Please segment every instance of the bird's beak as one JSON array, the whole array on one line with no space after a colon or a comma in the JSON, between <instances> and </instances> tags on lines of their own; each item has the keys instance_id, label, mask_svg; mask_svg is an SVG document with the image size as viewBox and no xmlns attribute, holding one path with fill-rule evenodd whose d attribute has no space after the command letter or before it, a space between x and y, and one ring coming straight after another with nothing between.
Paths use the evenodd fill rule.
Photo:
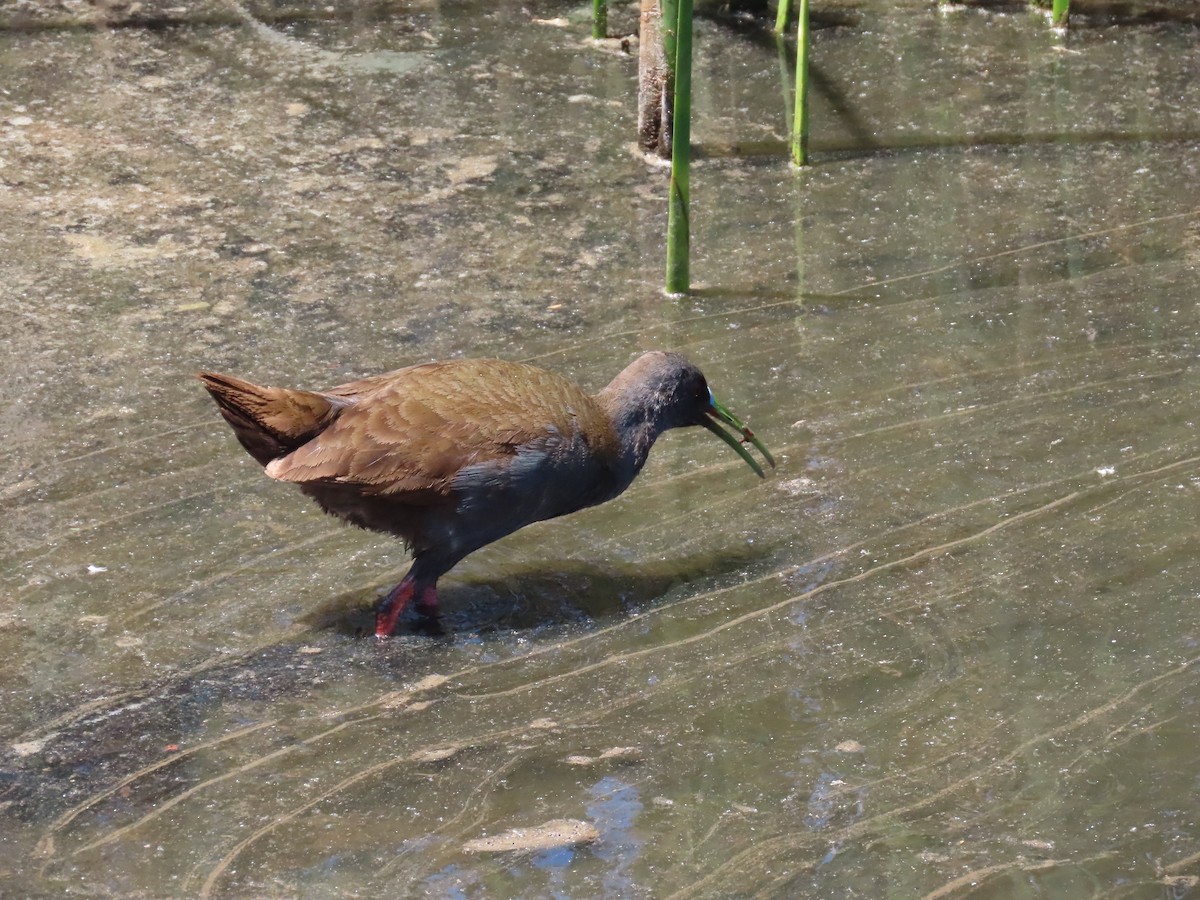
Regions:
<instances>
[{"instance_id":1,"label":"bird's beak","mask_svg":"<svg viewBox=\"0 0 1200 900\"><path fill-rule=\"evenodd\" d=\"M709 396L710 404L699 424L713 433L730 446L762 479L765 475L760 465L744 446L747 442L751 444L759 451L770 466L775 468L775 461L761 440L735 416L720 404L710 391ZM740 433L740 440L736 439L717 423L725 423Z\"/></svg>"}]
</instances>

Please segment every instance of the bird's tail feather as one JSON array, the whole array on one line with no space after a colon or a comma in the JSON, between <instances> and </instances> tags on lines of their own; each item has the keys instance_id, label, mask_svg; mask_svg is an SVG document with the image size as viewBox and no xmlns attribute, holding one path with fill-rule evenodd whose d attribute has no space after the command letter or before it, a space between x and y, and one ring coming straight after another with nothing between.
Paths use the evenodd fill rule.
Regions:
<instances>
[{"instance_id":1,"label":"bird's tail feather","mask_svg":"<svg viewBox=\"0 0 1200 900\"><path fill-rule=\"evenodd\" d=\"M197 375L218 405L221 413L247 452L262 465L289 453L317 435L332 422L343 405L335 398L309 391L260 386L233 376L209 372L202 372Z\"/></svg>"}]
</instances>

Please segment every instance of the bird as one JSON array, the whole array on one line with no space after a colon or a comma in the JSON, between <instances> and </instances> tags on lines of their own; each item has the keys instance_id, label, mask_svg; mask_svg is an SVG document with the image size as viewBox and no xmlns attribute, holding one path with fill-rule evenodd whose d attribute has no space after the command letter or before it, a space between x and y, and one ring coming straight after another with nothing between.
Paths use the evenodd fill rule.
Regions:
<instances>
[{"instance_id":1,"label":"bird","mask_svg":"<svg viewBox=\"0 0 1200 900\"><path fill-rule=\"evenodd\" d=\"M205 371L197 374L244 449L276 480L295 484L327 513L363 528L401 538L414 559L405 577L376 605L375 636L390 638L405 607L414 600L420 613L435 620L438 614L437 580L468 554L534 522L551 519L611 500L628 488L643 467L658 436L672 428L703 426L724 441L762 478L765 471L744 446L749 442L772 468L776 464L764 443L716 399L701 371L678 352L652 351L641 354L600 391L591 394L561 375L527 363L494 359L456 359L418 364L318 391L262 386L231 375Z\"/></svg>"}]
</instances>

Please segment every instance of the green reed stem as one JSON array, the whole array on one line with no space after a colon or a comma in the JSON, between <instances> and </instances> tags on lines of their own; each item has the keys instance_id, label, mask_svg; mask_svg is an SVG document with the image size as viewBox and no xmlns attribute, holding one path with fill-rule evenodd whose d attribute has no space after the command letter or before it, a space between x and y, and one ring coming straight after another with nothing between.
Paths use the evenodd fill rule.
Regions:
<instances>
[{"instance_id":1,"label":"green reed stem","mask_svg":"<svg viewBox=\"0 0 1200 900\"><path fill-rule=\"evenodd\" d=\"M793 161L797 166L807 165L809 130L808 95L809 22L808 7L808 0L799 0L795 102L791 136L791 153Z\"/></svg>"},{"instance_id":2,"label":"green reed stem","mask_svg":"<svg viewBox=\"0 0 1200 900\"><path fill-rule=\"evenodd\" d=\"M607 0L593 0L593 27L592 38L598 40L603 39L607 37Z\"/></svg>"},{"instance_id":3,"label":"green reed stem","mask_svg":"<svg viewBox=\"0 0 1200 900\"><path fill-rule=\"evenodd\" d=\"M675 21L674 98L667 248L666 291L670 294L684 294L690 290L689 267L689 202L690 124L692 52L692 0L672 0L677 7L677 16Z\"/></svg>"},{"instance_id":4,"label":"green reed stem","mask_svg":"<svg viewBox=\"0 0 1200 900\"><path fill-rule=\"evenodd\" d=\"M664 57L669 75L669 80L673 76L676 63L678 22L679 16L679 0L660 0L661 22Z\"/></svg>"},{"instance_id":5,"label":"green reed stem","mask_svg":"<svg viewBox=\"0 0 1200 900\"><path fill-rule=\"evenodd\" d=\"M1051 22L1054 27L1066 27L1068 22L1069 12L1069 0L1053 0L1051 18Z\"/></svg>"},{"instance_id":6,"label":"green reed stem","mask_svg":"<svg viewBox=\"0 0 1200 900\"><path fill-rule=\"evenodd\" d=\"M782 35L786 29L787 23L790 16L791 4L791 0L778 0L777 11L777 18L774 30L777 35Z\"/></svg>"},{"instance_id":7,"label":"green reed stem","mask_svg":"<svg viewBox=\"0 0 1200 900\"><path fill-rule=\"evenodd\" d=\"M794 100L792 95L793 82L786 38L781 34L776 34L775 39L777 50L779 72L783 102L785 123L785 133L789 135L789 142L792 131L793 123Z\"/></svg>"}]
</instances>

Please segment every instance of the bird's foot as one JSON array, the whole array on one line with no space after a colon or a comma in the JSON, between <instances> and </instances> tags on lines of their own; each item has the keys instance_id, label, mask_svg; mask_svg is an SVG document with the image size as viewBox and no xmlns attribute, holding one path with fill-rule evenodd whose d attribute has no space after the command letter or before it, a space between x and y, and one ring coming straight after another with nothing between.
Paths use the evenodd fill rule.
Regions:
<instances>
[{"instance_id":1,"label":"bird's foot","mask_svg":"<svg viewBox=\"0 0 1200 900\"><path fill-rule=\"evenodd\" d=\"M425 587L418 591L411 576L406 576L380 603L376 611L376 622L375 635L378 640L388 639L393 633L400 617L408 604L415 597L418 611L422 617L422 630L444 634L440 621L436 586Z\"/></svg>"},{"instance_id":2,"label":"bird's foot","mask_svg":"<svg viewBox=\"0 0 1200 900\"><path fill-rule=\"evenodd\" d=\"M436 619L440 617L439 608L439 599L436 592L436 587L432 586L423 589L417 594L416 601L418 611L423 616Z\"/></svg>"},{"instance_id":3,"label":"bird's foot","mask_svg":"<svg viewBox=\"0 0 1200 900\"><path fill-rule=\"evenodd\" d=\"M438 599L435 587L429 587L419 592L416 599L416 605L417 611L421 617L416 627L421 633L434 637L446 637L449 633L441 619L439 609Z\"/></svg>"},{"instance_id":4,"label":"bird's foot","mask_svg":"<svg viewBox=\"0 0 1200 900\"><path fill-rule=\"evenodd\" d=\"M375 636L380 640L385 640L391 636L402 612L415 593L415 585L412 577L406 576L378 605L376 611Z\"/></svg>"}]
</instances>

